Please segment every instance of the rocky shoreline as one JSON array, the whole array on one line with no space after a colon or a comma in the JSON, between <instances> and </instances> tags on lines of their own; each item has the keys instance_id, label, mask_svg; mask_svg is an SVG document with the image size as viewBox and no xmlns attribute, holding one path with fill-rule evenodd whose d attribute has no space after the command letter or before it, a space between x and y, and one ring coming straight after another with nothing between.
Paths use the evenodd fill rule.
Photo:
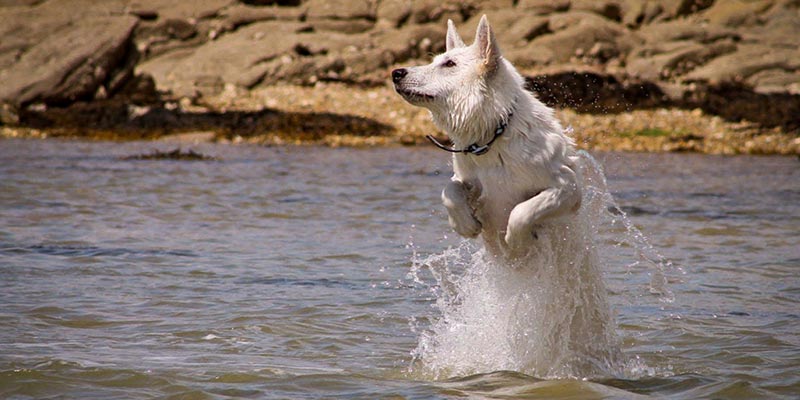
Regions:
<instances>
[{"instance_id":1,"label":"rocky shoreline","mask_svg":"<svg viewBox=\"0 0 800 400\"><path fill-rule=\"evenodd\" d=\"M387 72L397 65L428 63L430 54L442 51L446 18L454 19L465 38L469 38L481 14L488 14L505 54L528 78L528 88L546 103L557 108L565 126L569 125L580 147L599 150L686 151L722 154L800 154L800 19L800 3L794 0L650 0L558 1L306 0L199 0L191 3L154 0L0 0L0 32L6 40L0 47L0 137L49 137L58 136L106 139L157 139L277 144L376 145L424 143L424 134L436 133L425 111L408 106L388 86Z\"/></svg>"}]
</instances>

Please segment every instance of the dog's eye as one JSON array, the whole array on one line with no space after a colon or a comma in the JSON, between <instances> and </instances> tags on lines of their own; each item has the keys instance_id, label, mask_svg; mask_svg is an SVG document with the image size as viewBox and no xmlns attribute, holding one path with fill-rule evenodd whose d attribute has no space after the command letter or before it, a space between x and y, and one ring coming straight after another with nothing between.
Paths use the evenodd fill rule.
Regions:
<instances>
[{"instance_id":1,"label":"dog's eye","mask_svg":"<svg viewBox=\"0 0 800 400\"><path fill-rule=\"evenodd\" d=\"M442 66L447 68L451 68L456 66L456 63L452 60L446 60L442 65Z\"/></svg>"}]
</instances>

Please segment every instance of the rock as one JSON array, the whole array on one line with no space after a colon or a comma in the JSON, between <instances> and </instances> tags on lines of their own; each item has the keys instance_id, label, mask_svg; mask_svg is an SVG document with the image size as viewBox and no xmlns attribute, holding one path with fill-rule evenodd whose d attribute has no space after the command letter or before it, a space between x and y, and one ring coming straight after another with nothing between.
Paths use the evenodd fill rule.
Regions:
<instances>
[{"instance_id":1,"label":"rock","mask_svg":"<svg viewBox=\"0 0 800 400\"><path fill-rule=\"evenodd\" d=\"M555 14L549 17L549 22L548 29L553 32L557 32L579 24L586 20L587 23L602 24L610 23L603 18L590 12L582 11L578 11L576 12L568 12Z\"/></svg>"},{"instance_id":2,"label":"rock","mask_svg":"<svg viewBox=\"0 0 800 400\"><path fill-rule=\"evenodd\" d=\"M662 5L657 1L648 0L644 1L629 0L624 2L622 6L622 20L623 24L629 27L637 27L651 22L664 12Z\"/></svg>"},{"instance_id":3,"label":"rock","mask_svg":"<svg viewBox=\"0 0 800 400\"><path fill-rule=\"evenodd\" d=\"M704 19L713 24L723 26L737 27L744 25L752 25L758 22L760 14L772 6L773 1L769 0L750 0L746 1L740 0L725 0L716 2L700 14Z\"/></svg>"},{"instance_id":4,"label":"rock","mask_svg":"<svg viewBox=\"0 0 800 400\"><path fill-rule=\"evenodd\" d=\"M300 22L268 21L253 24L226 35L195 50L180 51L166 54L147 61L139 66L139 71L151 74L156 80L161 91L168 91L177 97L195 97L199 93L205 95L218 94L226 84L230 83L243 88L251 88L266 79L271 82L280 77L293 78L301 77L304 82L316 73L315 67L326 74L330 67L324 60L346 49L356 50L367 45L367 37L334 32L319 32L307 29L308 25ZM326 54L321 58L315 60L315 54Z\"/></svg>"},{"instance_id":5,"label":"rock","mask_svg":"<svg viewBox=\"0 0 800 400\"><path fill-rule=\"evenodd\" d=\"M714 42L706 45L691 41L668 42L660 45L645 45L633 50L628 57L626 69L628 73L641 79L653 81L664 79L669 79L675 76L682 75L711 59L721 55L730 53L736 50L736 45L731 40Z\"/></svg>"},{"instance_id":6,"label":"rock","mask_svg":"<svg viewBox=\"0 0 800 400\"><path fill-rule=\"evenodd\" d=\"M307 16L310 20L323 18L332 19L346 20L363 18L364 19L374 20L376 13L374 3L368 0L310 0L304 5L307 9Z\"/></svg>"},{"instance_id":7,"label":"rock","mask_svg":"<svg viewBox=\"0 0 800 400\"><path fill-rule=\"evenodd\" d=\"M313 20L310 22L312 25L314 30L323 31L331 31L339 33L351 34L362 33L367 31L373 28L375 24L373 21L365 19L339 20L331 19L324 19L322 20Z\"/></svg>"},{"instance_id":8,"label":"rock","mask_svg":"<svg viewBox=\"0 0 800 400\"><path fill-rule=\"evenodd\" d=\"M30 6L34 6L42 1L40 0L0 0L0 7L15 7Z\"/></svg>"},{"instance_id":9,"label":"rock","mask_svg":"<svg viewBox=\"0 0 800 400\"><path fill-rule=\"evenodd\" d=\"M509 9L513 9L517 0L469 0L465 2L465 11L472 11L479 10L483 12L494 10ZM477 14L472 13L472 17Z\"/></svg>"},{"instance_id":10,"label":"rock","mask_svg":"<svg viewBox=\"0 0 800 400\"><path fill-rule=\"evenodd\" d=\"M324 0L311 0L305 5L307 8L306 17L309 23L317 30L332 31L342 33L359 33L364 32L372 28L376 19L376 10L373 2L366 0L357 0L353 1L341 0L332 1Z\"/></svg>"},{"instance_id":11,"label":"rock","mask_svg":"<svg viewBox=\"0 0 800 400\"><path fill-rule=\"evenodd\" d=\"M375 48L381 50L382 58L388 60L388 65L405 61L414 58L422 57L430 52L436 53L444 51L445 31L440 24L425 24L423 25L408 25L399 30L389 30L378 32L372 39ZM424 46L425 42L431 44L426 49Z\"/></svg>"},{"instance_id":12,"label":"rock","mask_svg":"<svg viewBox=\"0 0 800 400\"><path fill-rule=\"evenodd\" d=\"M171 18L163 21L157 26L156 30L168 39L188 40L197 34L197 30L194 24L187 20L175 18Z\"/></svg>"},{"instance_id":13,"label":"rock","mask_svg":"<svg viewBox=\"0 0 800 400\"><path fill-rule=\"evenodd\" d=\"M0 105L0 125L18 125L20 121L19 112L16 107L8 103L4 103Z\"/></svg>"},{"instance_id":14,"label":"rock","mask_svg":"<svg viewBox=\"0 0 800 400\"><path fill-rule=\"evenodd\" d=\"M463 21L464 4L454 0L413 0L412 13L411 18L413 22L421 24L451 19L455 22L459 22Z\"/></svg>"},{"instance_id":15,"label":"rock","mask_svg":"<svg viewBox=\"0 0 800 400\"><path fill-rule=\"evenodd\" d=\"M794 95L800 95L800 69L792 71L788 71L783 69L766 69L755 73L748 77L745 81L749 86L753 87L756 93L767 94L788 93Z\"/></svg>"},{"instance_id":16,"label":"rock","mask_svg":"<svg viewBox=\"0 0 800 400\"><path fill-rule=\"evenodd\" d=\"M79 24L66 26L52 32L39 43L23 52L16 63L0 71L0 80L6 83L0 87L0 102L8 102L23 106L33 102L43 102L49 104L65 104L81 99L91 99L101 86L105 86L121 66L132 67L124 64L128 52L133 51L131 36L138 20L131 16L85 18Z\"/></svg>"},{"instance_id":17,"label":"rock","mask_svg":"<svg viewBox=\"0 0 800 400\"><path fill-rule=\"evenodd\" d=\"M685 18L671 21L655 23L644 26L637 31L638 35L647 42L656 44L675 41L690 40L702 43L708 43L722 39L741 40L741 35L734 30L705 23L695 18Z\"/></svg>"},{"instance_id":18,"label":"rock","mask_svg":"<svg viewBox=\"0 0 800 400\"><path fill-rule=\"evenodd\" d=\"M215 17L226 7L237 4L236 0L202 0L182 1L160 0L106 0L101 3L121 3L123 8L146 10L157 10L159 19L179 19L186 20L193 19L197 20ZM72 0L57 0L64 3L59 6L62 8L77 8L76 2ZM95 0L78 0L84 2L92 8L96 8L99 2ZM47 3L53 2L53 0L49 0Z\"/></svg>"},{"instance_id":19,"label":"rock","mask_svg":"<svg viewBox=\"0 0 800 400\"><path fill-rule=\"evenodd\" d=\"M568 10L571 4L570 0L519 0L517 4L517 9L529 10L538 14L551 14L557 12L563 12Z\"/></svg>"},{"instance_id":20,"label":"rock","mask_svg":"<svg viewBox=\"0 0 800 400\"><path fill-rule=\"evenodd\" d=\"M684 16L691 15L711 6L714 0L621 0L622 20L627 26L636 26L657 21L669 21Z\"/></svg>"},{"instance_id":21,"label":"rock","mask_svg":"<svg viewBox=\"0 0 800 400\"><path fill-rule=\"evenodd\" d=\"M773 48L760 45L741 44L737 51L716 58L686 75L686 80L706 82L716 85L728 82L741 82L758 72L770 69L778 69L791 72L800 69L800 57L798 57L798 50L783 48Z\"/></svg>"},{"instance_id":22,"label":"rock","mask_svg":"<svg viewBox=\"0 0 800 400\"><path fill-rule=\"evenodd\" d=\"M267 6L271 5L288 6L299 6L302 1L300 0L238 0L245 4L257 6Z\"/></svg>"},{"instance_id":23,"label":"rock","mask_svg":"<svg viewBox=\"0 0 800 400\"><path fill-rule=\"evenodd\" d=\"M365 79L373 79L373 84L376 82L384 82L387 76L383 73L382 69L392 64L391 60L383 56L383 50L379 49L370 49L359 52L342 53L336 60L335 66L340 68L338 70L329 68L337 73L326 76L323 74L319 75L326 80L353 82L359 82ZM379 76L375 77L369 75L377 71L379 71Z\"/></svg>"},{"instance_id":24,"label":"rock","mask_svg":"<svg viewBox=\"0 0 800 400\"><path fill-rule=\"evenodd\" d=\"M156 150L148 154L140 154L131 156L123 157L122 160L162 160L185 161L217 161L216 157L210 156L200 153L198 153L191 149L183 151L179 146L171 151L164 151ZM160 140L163 141L183 144L193 142L198 143L203 139L209 139L214 137L205 135L205 131L201 133L191 133L172 136L173 140ZM168 135L165 139L171 138Z\"/></svg>"},{"instance_id":25,"label":"rock","mask_svg":"<svg viewBox=\"0 0 800 400\"><path fill-rule=\"evenodd\" d=\"M88 0L51 0L47 1L40 1L32 10L39 13L46 18L60 18L66 20L72 20L89 17L106 17L126 14L127 1L123 0L110 0L106 1ZM143 8L153 8L146 4Z\"/></svg>"},{"instance_id":26,"label":"rock","mask_svg":"<svg viewBox=\"0 0 800 400\"><path fill-rule=\"evenodd\" d=\"M530 41L542 35L550 33L549 28L549 21L547 17L532 16L527 18L518 20L507 29L505 33L507 36L509 42L518 41Z\"/></svg>"},{"instance_id":27,"label":"rock","mask_svg":"<svg viewBox=\"0 0 800 400\"><path fill-rule=\"evenodd\" d=\"M121 97L127 104L142 105L151 105L160 103L160 97L153 77L147 74L139 74L134 76L123 85L115 95L115 97Z\"/></svg>"},{"instance_id":28,"label":"rock","mask_svg":"<svg viewBox=\"0 0 800 400\"><path fill-rule=\"evenodd\" d=\"M244 5L236 5L222 10L221 15L228 30L234 30L238 27L256 22L275 20L281 20L290 21L301 20L305 18L305 10L300 8L292 7L256 7Z\"/></svg>"},{"instance_id":29,"label":"rock","mask_svg":"<svg viewBox=\"0 0 800 400\"><path fill-rule=\"evenodd\" d=\"M596 0L571 0L571 10L588 11L602 16L611 20L619 22L622 21L623 0L604 0L600 1Z\"/></svg>"},{"instance_id":30,"label":"rock","mask_svg":"<svg viewBox=\"0 0 800 400\"><path fill-rule=\"evenodd\" d=\"M668 17L671 18L682 16L698 12L711 6L714 2L714 0L661 0L661 3L665 10Z\"/></svg>"},{"instance_id":31,"label":"rock","mask_svg":"<svg viewBox=\"0 0 800 400\"><path fill-rule=\"evenodd\" d=\"M549 28L554 33L537 37L526 46L531 52L545 47L553 54L549 62L565 63L576 57L580 58L588 53L596 43L602 43L616 54L625 53L638 39L635 34L618 24L597 15L584 12L571 12L566 14L550 17Z\"/></svg>"},{"instance_id":32,"label":"rock","mask_svg":"<svg viewBox=\"0 0 800 400\"><path fill-rule=\"evenodd\" d=\"M158 19L159 15L157 10L151 9L134 8L129 10L129 14L130 14L139 18L146 21Z\"/></svg>"},{"instance_id":33,"label":"rock","mask_svg":"<svg viewBox=\"0 0 800 400\"><path fill-rule=\"evenodd\" d=\"M395 28L401 27L410 17L412 9L412 0L383 0L378 3L376 13L379 23L383 22L390 27Z\"/></svg>"},{"instance_id":34,"label":"rock","mask_svg":"<svg viewBox=\"0 0 800 400\"><path fill-rule=\"evenodd\" d=\"M503 56L511 61L516 67L523 68L538 67L552 64L556 58L555 52L549 48L540 46L538 43L530 43L524 47L518 48L513 48L509 50L503 50Z\"/></svg>"},{"instance_id":35,"label":"rock","mask_svg":"<svg viewBox=\"0 0 800 400\"><path fill-rule=\"evenodd\" d=\"M17 62L23 53L35 45L44 41L55 31L64 30L74 16L69 11L62 13L50 13L42 4L34 7L18 7L0 8L0 35L3 39L0 43L0 69L5 70Z\"/></svg>"},{"instance_id":36,"label":"rock","mask_svg":"<svg viewBox=\"0 0 800 400\"><path fill-rule=\"evenodd\" d=\"M549 19L530 11L510 9L501 9L499 10L491 10L484 13L479 13L474 15L459 27L462 36L467 43L470 43L481 17L485 14L491 23L495 34L500 43L501 49L509 49L523 46L529 41L544 34L549 33Z\"/></svg>"},{"instance_id":37,"label":"rock","mask_svg":"<svg viewBox=\"0 0 800 400\"><path fill-rule=\"evenodd\" d=\"M760 15L760 20L764 21L763 25L755 26L748 30L748 38L759 43L768 43L773 46L777 46L789 48L797 48L797 39L800 35L800 4L793 0L785 0L776 3L773 7Z\"/></svg>"},{"instance_id":38,"label":"rock","mask_svg":"<svg viewBox=\"0 0 800 400\"><path fill-rule=\"evenodd\" d=\"M245 86L252 86L265 72L264 63L292 51L296 41L286 40L295 37L304 24L297 22L278 22L270 21L250 25L233 33L226 35L195 50L191 50L168 53L139 64L138 71L150 74L155 78L160 91L167 91L178 97L194 97L199 92L213 95L225 83L234 83ZM208 85L215 80L221 85Z\"/></svg>"}]
</instances>

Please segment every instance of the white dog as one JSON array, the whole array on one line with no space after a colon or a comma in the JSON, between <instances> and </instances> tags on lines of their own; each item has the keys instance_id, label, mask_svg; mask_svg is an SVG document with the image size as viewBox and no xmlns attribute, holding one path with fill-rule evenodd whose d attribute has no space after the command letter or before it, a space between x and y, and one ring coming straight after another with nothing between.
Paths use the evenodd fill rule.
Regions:
<instances>
[{"instance_id":1,"label":"white dog","mask_svg":"<svg viewBox=\"0 0 800 400\"><path fill-rule=\"evenodd\" d=\"M485 16L480 21L474 43L467 47L457 33L452 21L448 21L446 53L437 56L431 65L393 70L392 75L396 89L409 103L429 109L435 124L448 135L455 146L453 160L454 176L442 193L451 226L460 235L471 238L481 234L490 253L508 261L525 255L537 238L537 230L556 218L574 213L581 205L581 193L574 165L574 143L564 132L552 111L523 88L524 79L501 54Z\"/></svg>"},{"instance_id":2,"label":"white dog","mask_svg":"<svg viewBox=\"0 0 800 400\"><path fill-rule=\"evenodd\" d=\"M526 342L524 353L539 352L536 357L485 367L492 368L521 367L546 376L592 376L605 373L620 357L594 250L579 217L582 200L582 182L577 165L579 159L572 139L567 136L551 110L524 89L524 79L502 55L485 16L479 22L473 45L466 46L449 20L446 40L446 52L435 57L430 65L393 70L392 77L396 90L408 103L429 109L434 122L452 141L454 147L447 147L429 137L439 147L453 153L454 175L441 194L452 228L462 236L472 238L481 235L488 254L495 262L520 272L515 280L529 279L522 271L537 271L531 282L536 282L539 293L548 293L532 323L527 331L535 335L507 333L509 342ZM471 357L468 346L460 357Z\"/></svg>"}]
</instances>

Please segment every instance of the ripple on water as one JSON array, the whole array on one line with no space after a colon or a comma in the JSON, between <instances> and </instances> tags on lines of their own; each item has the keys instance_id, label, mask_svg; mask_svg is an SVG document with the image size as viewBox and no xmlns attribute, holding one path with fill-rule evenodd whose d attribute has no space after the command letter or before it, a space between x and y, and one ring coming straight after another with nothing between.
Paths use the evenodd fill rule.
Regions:
<instances>
[{"instance_id":1,"label":"ripple on water","mask_svg":"<svg viewBox=\"0 0 800 400\"><path fill-rule=\"evenodd\" d=\"M80 363L56 359L38 360L34 366L20 366L0 372L0 395L12 393L16 396L29 396L35 398L61 397L67 391L81 391L84 397L105 397L136 398L144 396L158 396L166 393L189 390L188 387L178 384L169 377L135 369L117 368L109 366L88 366Z\"/></svg>"},{"instance_id":2,"label":"ripple on water","mask_svg":"<svg viewBox=\"0 0 800 400\"><path fill-rule=\"evenodd\" d=\"M28 246L11 246L7 245L0 249L0 254L6 254L23 255L29 253L57 256L70 257L120 257L132 255L137 256L158 256L181 257L195 257L199 256L195 252L182 250L158 249L105 248L94 246L85 246L62 244L39 244Z\"/></svg>"},{"instance_id":3,"label":"ripple on water","mask_svg":"<svg viewBox=\"0 0 800 400\"><path fill-rule=\"evenodd\" d=\"M800 312L800 286L797 279L800 214L800 171L795 158L619 154L602 155L618 207L610 209L613 221L601 227L598 240L607 249L604 271L625 354L631 361L625 379L544 381L518 372L498 371L435 380L408 370L422 332L439 315L431 308L442 291L449 290L464 271L453 267L441 283L425 272L409 278L414 250L422 257L458 247L438 198L451 166L442 154L422 148L344 149L200 145L195 150L220 157L216 163L138 163L118 160L119 156L149 152L153 143L0 140L0 398L355 398L501 398L505 399L602 398L735 398L796 399L800 393ZM626 243L618 238L633 227L645 235ZM672 259L660 279L650 265ZM500 357L487 346L466 350ZM636 254L644 238L653 249Z\"/></svg>"}]
</instances>

